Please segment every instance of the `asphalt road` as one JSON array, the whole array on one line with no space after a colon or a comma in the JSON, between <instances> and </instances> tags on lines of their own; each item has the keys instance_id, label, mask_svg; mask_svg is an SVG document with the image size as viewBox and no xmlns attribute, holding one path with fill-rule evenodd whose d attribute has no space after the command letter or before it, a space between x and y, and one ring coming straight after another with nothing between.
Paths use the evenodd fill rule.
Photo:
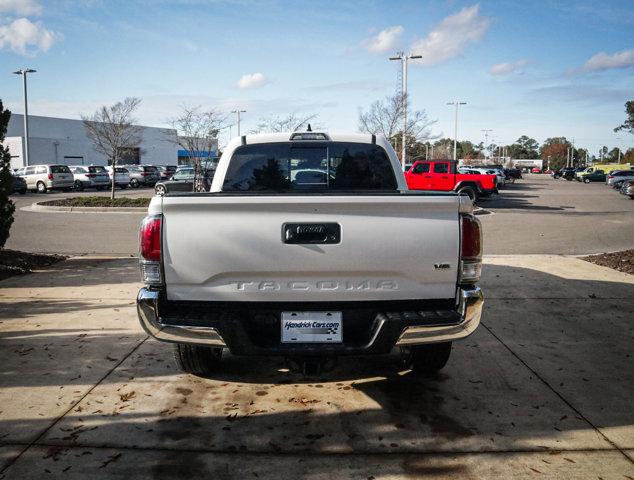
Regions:
<instances>
[{"instance_id":1,"label":"asphalt road","mask_svg":"<svg viewBox=\"0 0 634 480\"><path fill-rule=\"evenodd\" d=\"M524 179L501 190L501 195L481 203L492 214L481 216L485 234L484 254L582 254L621 250L634 247L634 202L601 183L586 184L556 180L544 175L526 175ZM36 252L79 254L114 254L135 255L137 251L137 228L143 214L95 213L35 213L19 209L44 199L61 198L70 194L57 193L42 195L29 193L23 196L17 195L13 197L18 207L7 248ZM128 196L152 196L151 188L116 193ZM108 192L84 192L71 195L108 195Z\"/></svg>"}]
</instances>

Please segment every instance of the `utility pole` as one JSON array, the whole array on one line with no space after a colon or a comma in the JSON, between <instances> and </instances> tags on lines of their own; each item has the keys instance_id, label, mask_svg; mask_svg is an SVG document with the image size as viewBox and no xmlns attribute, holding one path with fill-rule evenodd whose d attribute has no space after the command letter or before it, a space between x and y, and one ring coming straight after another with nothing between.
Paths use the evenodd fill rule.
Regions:
<instances>
[{"instance_id":1,"label":"utility pole","mask_svg":"<svg viewBox=\"0 0 634 480\"><path fill-rule=\"evenodd\" d=\"M402 73L402 99L401 97L403 112L403 122L402 145L402 151L401 155L403 172L406 168L406 149L407 141L406 137L407 133L407 106L408 102L407 91L407 72L408 60L422 58L422 55L414 55L412 54L406 55L402 52L397 52L397 56L388 58L390 61L399 60L401 61Z\"/></svg>"},{"instance_id":2,"label":"utility pole","mask_svg":"<svg viewBox=\"0 0 634 480\"><path fill-rule=\"evenodd\" d=\"M456 101L452 102L448 102L447 105L454 105L455 107L455 116L454 135L453 158L454 161L458 160L457 159L457 135L458 113L458 109L459 105L466 105L466 102L460 102L456 100Z\"/></svg>"},{"instance_id":3,"label":"utility pole","mask_svg":"<svg viewBox=\"0 0 634 480\"><path fill-rule=\"evenodd\" d=\"M571 151L571 167L574 167L574 139L572 140Z\"/></svg>"},{"instance_id":4,"label":"utility pole","mask_svg":"<svg viewBox=\"0 0 634 480\"><path fill-rule=\"evenodd\" d=\"M426 143L425 146L426 150L425 157L426 160L429 160L429 155L428 157L429 149L429 143Z\"/></svg>"},{"instance_id":5,"label":"utility pole","mask_svg":"<svg viewBox=\"0 0 634 480\"><path fill-rule=\"evenodd\" d=\"M17 75L22 75L23 79L24 119L24 166L29 166L29 141L28 118L28 109L27 86L27 73L36 73L36 70L25 68L12 72Z\"/></svg>"},{"instance_id":6,"label":"utility pole","mask_svg":"<svg viewBox=\"0 0 634 480\"><path fill-rule=\"evenodd\" d=\"M618 162L616 163L620 164L621 158L621 149L619 145L617 145L618 155ZM617 137L616 140L618 140L619 142L623 139L619 137Z\"/></svg>"},{"instance_id":7,"label":"utility pole","mask_svg":"<svg viewBox=\"0 0 634 480\"><path fill-rule=\"evenodd\" d=\"M483 129L480 131L484 132L485 138L484 147L486 151L488 147L488 140L489 132L491 132L494 130L490 129Z\"/></svg>"},{"instance_id":8,"label":"utility pole","mask_svg":"<svg viewBox=\"0 0 634 480\"><path fill-rule=\"evenodd\" d=\"M237 136L240 136L240 121L241 123L240 114L242 113L246 113L246 110L235 110L230 113L236 113L237 117Z\"/></svg>"}]
</instances>

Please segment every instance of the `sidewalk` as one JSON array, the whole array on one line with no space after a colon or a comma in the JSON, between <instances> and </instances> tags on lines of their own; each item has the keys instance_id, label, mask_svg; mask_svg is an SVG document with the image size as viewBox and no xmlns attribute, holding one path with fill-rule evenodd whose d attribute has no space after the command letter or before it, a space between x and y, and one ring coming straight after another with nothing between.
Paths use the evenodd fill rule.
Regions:
<instances>
[{"instance_id":1,"label":"sidewalk","mask_svg":"<svg viewBox=\"0 0 634 480\"><path fill-rule=\"evenodd\" d=\"M209 380L176 373L169 345L147 339L136 318L134 301L138 284L137 260L76 257L38 273L0 281L0 478L231 478L301 478L395 478L404 476L432 478L536 478L634 478L634 428L632 346L634 299L634 277L573 258L535 255L487 257L483 285L487 297L483 325L473 336L455 346L450 363L438 378L426 381L399 370L397 354L388 358L342 359L334 371L312 379L287 371L283 361L226 356L226 370Z\"/></svg>"}]
</instances>

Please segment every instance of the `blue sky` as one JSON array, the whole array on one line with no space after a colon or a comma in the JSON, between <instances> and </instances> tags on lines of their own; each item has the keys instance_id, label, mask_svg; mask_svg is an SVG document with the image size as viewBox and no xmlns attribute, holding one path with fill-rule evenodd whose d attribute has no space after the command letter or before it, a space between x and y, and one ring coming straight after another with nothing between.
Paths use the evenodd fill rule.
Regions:
<instances>
[{"instance_id":1,"label":"blue sky","mask_svg":"<svg viewBox=\"0 0 634 480\"><path fill-rule=\"evenodd\" d=\"M631 1L594 2L446 1L378 1L300 2L233 0L128 1L110 0L0 0L0 91L0 97L16 113L22 112L20 81L9 72L26 65L39 71L29 79L30 113L75 118L129 95L144 99L137 116L141 123L162 126L178 113L179 105L214 107L226 110L243 109L243 131L248 131L262 116L318 113L320 124L331 130L356 131L359 110L395 91L397 63L386 60L398 50L423 54L423 60L409 65L409 89L413 108L426 110L429 118L436 121L432 133L453 136L453 110L445 103L457 99L468 103L460 109L459 139L484 140L482 129L492 129L496 143L510 143L524 133L542 142L547 136L566 136L595 153L600 145L632 147L633 135L611 131L624 120L624 102L634 98L634 6Z\"/></svg>"}]
</instances>

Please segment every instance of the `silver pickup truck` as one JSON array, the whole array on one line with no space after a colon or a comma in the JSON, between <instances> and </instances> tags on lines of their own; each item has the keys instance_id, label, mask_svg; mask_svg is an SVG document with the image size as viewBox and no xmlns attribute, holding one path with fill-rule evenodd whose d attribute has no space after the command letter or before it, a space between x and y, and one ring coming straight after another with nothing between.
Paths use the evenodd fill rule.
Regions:
<instances>
[{"instance_id":1,"label":"silver pickup truck","mask_svg":"<svg viewBox=\"0 0 634 480\"><path fill-rule=\"evenodd\" d=\"M176 361L184 371L202 376L220 368L223 348L235 355L285 356L300 361L308 370L340 355L388 354L399 346L406 364L417 372L432 373L446 366L453 341L469 336L479 325L484 296L477 284L480 276L482 240L480 223L473 215L473 206L468 197L451 193L409 192L397 157L387 139L372 135L306 132L243 136L232 141L221 156L209 193L176 193L154 197L140 229L140 266L144 286L136 299L141 326L156 339L173 343Z\"/></svg>"}]
</instances>

